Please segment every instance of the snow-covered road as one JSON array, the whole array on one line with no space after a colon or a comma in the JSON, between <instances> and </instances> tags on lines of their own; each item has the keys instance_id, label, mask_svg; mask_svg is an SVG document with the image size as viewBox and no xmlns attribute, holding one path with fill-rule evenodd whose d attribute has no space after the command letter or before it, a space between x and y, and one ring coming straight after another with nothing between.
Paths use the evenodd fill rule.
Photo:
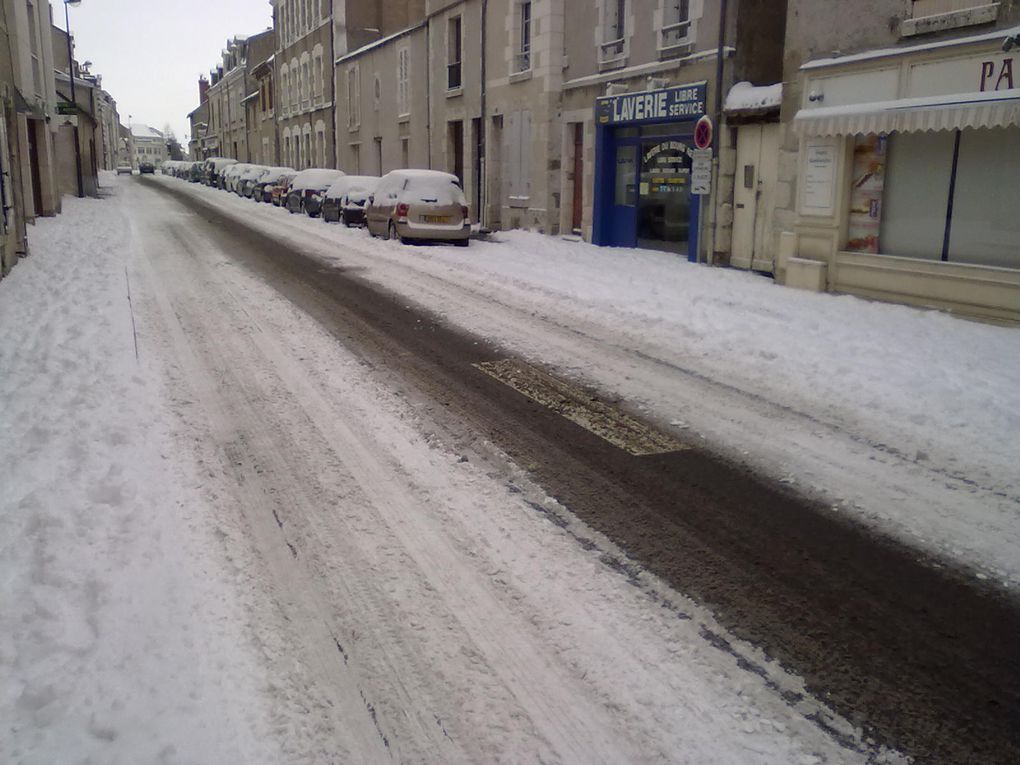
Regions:
<instances>
[{"instance_id":1,"label":"snow-covered road","mask_svg":"<svg viewBox=\"0 0 1020 765\"><path fill-rule=\"evenodd\" d=\"M962 321L944 314L838 296L790 291L756 275L691 265L663 253L603 248L518 231L498 233L495 243L475 242L466 250L450 247L414 248L369 239L363 230L352 231L192 184L159 177L155 179L259 230L287 240L335 268L358 269L360 275L522 355L632 403L667 429L685 436L696 432L709 446L821 500L837 511L1016 592L1020 585L1020 390L1020 330Z\"/></svg>"},{"instance_id":2,"label":"snow-covered road","mask_svg":"<svg viewBox=\"0 0 1020 765\"><path fill-rule=\"evenodd\" d=\"M465 459L431 435L430 423L396 392L385 370L360 360L225 252L200 218L135 180L110 180L111 199L68 201L61 219L41 221L32 233L33 254L0 283L2 459L7 471L0 489L0 760L14 762L567 762L812 763L863 762L851 727L827 715L820 718L847 734L842 745L808 717L820 709L810 698L788 704L780 690L801 690L796 679L777 672L771 684L705 638L705 628L722 634L708 613L673 592L671 609L650 597L506 488L514 469L483 453ZM533 321L508 295L535 290L503 277L508 296L469 287L488 279L440 247L411 259L395 245L371 245L359 235L237 201L238 214L288 227L330 257L374 268L370 275L474 317L483 333L502 326L507 343L536 331L534 348L584 375L598 364L577 361L608 322ZM691 362L682 378L691 390L716 391L702 409L658 386L656 372L634 365L625 328L602 368L642 387L648 407L668 398L669 413L715 438L742 424L734 418L712 431L705 424L738 396ZM819 440L832 429L827 418L787 412L798 428L811 421ZM1013 342L1009 331L978 326L968 336ZM758 427L779 417L764 392ZM193 189L231 210L236 201L214 191ZM979 492L1004 478L977 479ZM656 342L651 332L633 347Z\"/></svg>"}]
</instances>

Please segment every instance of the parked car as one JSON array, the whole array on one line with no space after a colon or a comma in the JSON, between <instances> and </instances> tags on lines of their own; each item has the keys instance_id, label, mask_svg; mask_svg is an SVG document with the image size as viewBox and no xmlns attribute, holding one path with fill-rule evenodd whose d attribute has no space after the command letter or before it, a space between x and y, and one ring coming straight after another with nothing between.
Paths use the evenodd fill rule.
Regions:
<instances>
[{"instance_id":1,"label":"parked car","mask_svg":"<svg viewBox=\"0 0 1020 765\"><path fill-rule=\"evenodd\" d=\"M294 213L303 211L312 217L317 217L321 203L321 197L328 187L344 176L343 171L318 168L311 168L299 172L292 181L286 199L286 206L289 212Z\"/></svg>"},{"instance_id":2,"label":"parked car","mask_svg":"<svg viewBox=\"0 0 1020 765\"><path fill-rule=\"evenodd\" d=\"M270 169L262 165L251 165L237 177L235 191L240 196L250 198L256 181Z\"/></svg>"},{"instance_id":3,"label":"parked car","mask_svg":"<svg viewBox=\"0 0 1020 765\"><path fill-rule=\"evenodd\" d=\"M117 165L116 171L118 175L125 174L132 174L133 171L131 165Z\"/></svg>"},{"instance_id":4,"label":"parked car","mask_svg":"<svg viewBox=\"0 0 1020 765\"><path fill-rule=\"evenodd\" d=\"M248 163L241 163L239 162L224 169L222 176L223 181L221 186L224 190L236 193L240 177L252 166Z\"/></svg>"},{"instance_id":5,"label":"parked car","mask_svg":"<svg viewBox=\"0 0 1020 765\"><path fill-rule=\"evenodd\" d=\"M213 157L205 160L205 184L211 186L220 187L220 178L223 171L228 167L234 164L237 164L237 160L231 158L217 157Z\"/></svg>"},{"instance_id":6,"label":"parked car","mask_svg":"<svg viewBox=\"0 0 1020 765\"><path fill-rule=\"evenodd\" d=\"M449 241L461 246L468 246L471 227L467 201L456 175L434 170L395 170L382 177L366 209L365 220L370 234L390 239L399 238L401 242L422 241Z\"/></svg>"},{"instance_id":7,"label":"parked car","mask_svg":"<svg viewBox=\"0 0 1020 765\"><path fill-rule=\"evenodd\" d=\"M272 202L272 187L279 182L283 176L289 175L288 182L298 172L292 168L282 167L269 167L253 184L251 196L256 202Z\"/></svg>"},{"instance_id":8,"label":"parked car","mask_svg":"<svg viewBox=\"0 0 1020 765\"><path fill-rule=\"evenodd\" d=\"M141 162L139 165L139 174L155 174L155 167L152 163L148 162Z\"/></svg>"},{"instance_id":9,"label":"parked car","mask_svg":"<svg viewBox=\"0 0 1020 765\"><path fill-rule=\"evenodd\" d=\"M337 181L324 194L321 209L322 219L327 222L341 221L348 226L364 224L365 207L369 198L375 191L380 179L376 176L359 176L347 175Z\"/></svg>"},{"instance_id":10,"label":"parked car","mask_svg":"<svg viewBox=\"0 0 1020 765\"><path fill-rule=\"evenodd\" d=\"M296 169L282 174L276 182L271 185L270 190L270 202L275 206L285 206L291 183L298 173Z\"/></svg>"},{"instance_id":11,"label":"parked car","mask_svg":"<svg viewBox=\"0 0 1020 765\"><path fill-rule=\"evenodd\" d=\"M185 178L193 183L199 183L203 182L204 174L204 162L192 162L189 166Z\"/></svg>"}]
</instances>

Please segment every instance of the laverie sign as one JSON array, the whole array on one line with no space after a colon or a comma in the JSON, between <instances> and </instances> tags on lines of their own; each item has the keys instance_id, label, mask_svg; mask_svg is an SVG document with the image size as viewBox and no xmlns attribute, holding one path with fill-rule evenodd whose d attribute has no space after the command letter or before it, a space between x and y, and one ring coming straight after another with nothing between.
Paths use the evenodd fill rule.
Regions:
<instances>
[{"instance_id":1,"label":"laverie sign","mask_svg":"<svg viewBox=\"0 0 1020 765\"><path fill-rule=\"evenodd\" d=\"M629 123L640 123L696 120L705 113L706 83L698 83L659 90L625 94L599 98L596 102L596 116L599 124L607 125Z\"/></svg>"}]
</instances>

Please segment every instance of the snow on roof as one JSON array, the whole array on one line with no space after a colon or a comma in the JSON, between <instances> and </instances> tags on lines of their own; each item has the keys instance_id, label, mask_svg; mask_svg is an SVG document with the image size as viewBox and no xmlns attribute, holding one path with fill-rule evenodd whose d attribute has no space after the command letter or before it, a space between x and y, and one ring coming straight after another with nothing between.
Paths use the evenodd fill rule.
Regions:
<instances>
[{"instance_id":1,"label":"snow on roof","mask_svg":"<svg viewBox=\"0 0 1020 765\"><path fill-rule=\"evenodd\" d=\"M344 175L343 171L319 168L311 168L299 172L295 177L292 183L292 189L301 190L312 188L324 188L333 184L336 180Z\"/></svg>"},{"instance_id":2,"label":"snow on roof","mask_svg":"<svg viewBox=\"0 0 1020 765\"><path fill-rule=\"evenodd\" d=\"M783 87L782 82L766 86L755 86L748 82L742 81L733 85L726 97L724 107L725 112L771 109L779 107L782 101Z\"/></svg>"},{"instance_id":3,"label":"snow on roof","mask_svg":"<svg viewBox=\"0 0 1020 765\"><path fill-rule=\"evenodd\" d=\"M163 139L163 133L149 126L140 124L132 124L130 128L132 135L136 138L150 138Z\"/></svg>"}]
</instances>

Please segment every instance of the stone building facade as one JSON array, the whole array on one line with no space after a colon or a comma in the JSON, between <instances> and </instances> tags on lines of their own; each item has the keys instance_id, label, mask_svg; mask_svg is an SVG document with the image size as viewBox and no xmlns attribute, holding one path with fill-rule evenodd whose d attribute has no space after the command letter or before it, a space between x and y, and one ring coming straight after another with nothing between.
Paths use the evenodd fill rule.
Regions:
<instances>
[{"instance_id":1,"label":"stone building facade","mask_svg":"<svg viewBox=\"0 0 1020 765\"><path fill-rule=\"evenodd\" d=\"M55 127L50 124L56 112L56 94L51 30L52 14L48 2L0 0L0 48L6 49L10 55L0 56L0 276L5 275L21 256L27 253L26 225L37 217L57 214L60 210L60 195L56 178Z\"/></svg>"},{"instance_id":2,"label":"stone building facade","mask_svg":"<svg viewBox=\"0 0 1020 765\"><path fill-rule=\"evenodd\" d=\"M281 164L298 169L335 166L333 58L333 4L330 0L273 0L274 28L276 32L276 49L274 54L276 95L274 102Z\"/></svg>"}]
</instances>

